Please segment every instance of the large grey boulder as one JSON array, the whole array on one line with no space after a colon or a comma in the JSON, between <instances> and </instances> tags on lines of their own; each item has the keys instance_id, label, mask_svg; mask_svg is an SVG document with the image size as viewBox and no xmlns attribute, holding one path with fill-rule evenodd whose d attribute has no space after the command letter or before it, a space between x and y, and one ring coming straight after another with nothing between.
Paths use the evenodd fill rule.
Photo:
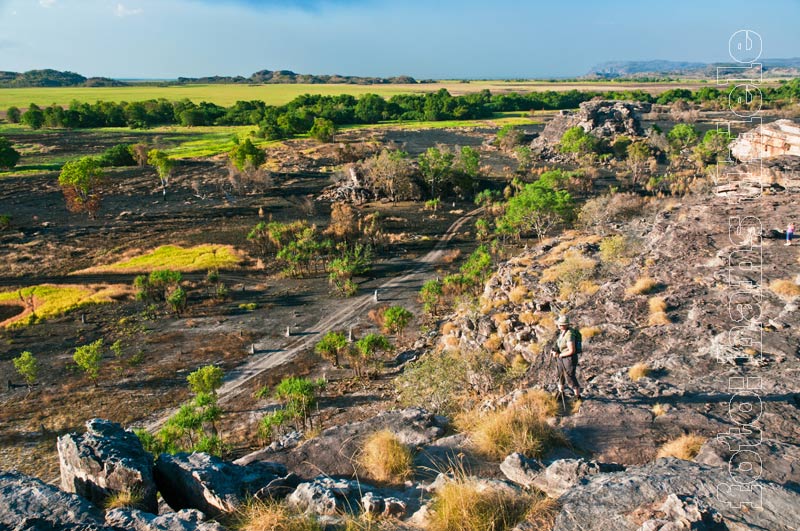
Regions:
<instances>
[{"instance_id":1,"label":"large grey boulder","mask_svg":"<svg viewBox=\"0 0 800 531\"><path fill-rule=\"evenodd\" d=\"M727 526L716 528L737 531L748 529L761 529L773 531L793 531L800 527L800 494L768 481L737 478L742 483L752 482L750 488L739 488L727 469L701 465L697 463L666 457L644 466L632 467L623 472L596 475L585 484L570 489L559 498L561 506L553 531L604 531L612 528L616 531L638 531L646 521L663 519L664 513L659 510L672 494L683 500L691 496L693 504L720 521L714 524ZM683 529L680 527L664 527L665 523L654 529Z\"/></svg>"},{"instance_id":2,"label":"large grey boulder","mask_svg":"<svg viewBox=\"0 0 800 531\"><path fill-rule=\"evenodd\" d=\"M287 492L298 483L293 476L288 474L285 466L276 463L258 462L243 466L224 461L214 456L204 453L180 453L175 455L163 454L157 459L155 466L155 480L159 491L169 506L175 510L186 509L197 509L210 516L214 516L235 510L250 496L261 498L273 497Z\"/></svg>"},{"instance_id":3,"label":"large grey boulder","mask_svg":"<svg viewBox=\"0 0 800 531\"><path fill-rule=\"evenodd\" d=\"M206 522L203 514L199 511L192 509L186 509L173 513L169 513L159 516L134 509L114 509L106 513L105 520L109 526L132 531L225 531L222 526L214 522Z\"/></svg>"},{"instance_id":4,"label":"large grey boulder","mask_svg":"<svg viewBox=\"0 0 800 531\"><path fill-rule=\"evenodd\" d=\"M781 484L800 493L800 446L794 445L773 440L763 440L758 443L757 450L761 466L748 471L746 467L740 466L749 454L743 454L737 451L743 441L721 435L717 438L709 439L703 446L694 461L703 464L727 468L731 467L739 472Z\"/></svg>"},{"instance_id":5,"label":"large grey boulder","mask_svg":"<svg viewBox=\"0 0 800 531\"><path fill-rule=\"evenodd\" d=\"M104 419L92 419L86 422L87 431L83 435L69 434L59 438L57 444L61 476L61 484L64 491L76 493L101 506L110 495L117 492L135 492L142 496L141 508L150 512L158 512L157 491L153 476L153 456L144 450L139 439L133 432L124 429L118 424Z\"/></svg>"},{"instance_id":6,"label":"large grey boulder","mask_svg":"<svg viewBox=\"0 0 800 531\"><path fill-rule=\"evenodd\" d=\"M357 481L344 479L334 479L324 476L320 476L312 481L300 484L287 499L288 504L307 513L325 516L345 512L357 512L361 494L365 489L366 485L361 485Z\"/></svg>"},{"instance_id":7,"label":"large grey boulder","mask_svg":"<svg viewBox=\"0 0 800 531\"><path fill-rule=\"evenodd\" d=\"M64 492L35 478L16 472L1 472L0 477L0 529L9 531L48 530L54 531L79 529L83 531L98 530L105 530L102 511L83 498L75 494Z\"/></svg>"},{"instance_id":8,"label":"large grey boulder","mask_svg":"<svg viewBox=\"0 0 800 531\"><path fill-rule=\"evenodd\" d=\"M255 452L236 461L237 464L246 464L265 460L283 463L299 476L310 479L322 474L333 476L353 476L358 469L354 457L358 452L365 437L379 430L387 429L396 434L402 443L411 446L421 446L429 444L444 434L447 421L419 408L409 408L401 410L383 412L367 420L328 428L317 437L301 445L287 450L275 451L267 449Z\"/></svg>"},{"instance_id":9,"label":"large grey boulder","mask_svg":"<svg viewBox=\"0 0 800 531\"><path fill-rule=\"evenodd\" d=\"M500 466L502 472L509 480L526 488L534 487L544 492L549 496L556 498L574 486L588 482L591 477L600 474L621 471L625 468L616 464L599 463L582 459L558 459L546 467L537 460L528 458L518 453L513 453L508 456Z\"/></svg>"}]
</instances>

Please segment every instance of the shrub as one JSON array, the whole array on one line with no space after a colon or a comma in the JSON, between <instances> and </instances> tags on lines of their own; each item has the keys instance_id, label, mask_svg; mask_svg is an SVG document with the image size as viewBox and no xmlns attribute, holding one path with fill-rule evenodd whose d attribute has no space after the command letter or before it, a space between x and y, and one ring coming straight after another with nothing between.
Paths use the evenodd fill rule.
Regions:
<instances>
[{"instance_id":1,"label":"shrub","mask_svg":"<svg viewBox=\"0 0 800 531\"><path fill-rule=\"evenodd\" d=\"M587 200L582 207L578 215L578 226L600 233L605 233L610 225L621 222L643 213L646 204L644 199L639 195L631 193L611 193Z\"/></svg>"},{"instance_id":2,"label":"shrub","mask_svg":"<svg viewBox=\"0 0 800 531\"><path fill-rule=\"evenodd\" d=\"M604 239L600 243L599 248L601 261L608 264L624 266L630 263L632 258L634 258L639 252L638 246L634 240L623 235L615 235Z\"/></svg>"},{"instance_id":3,"label":"shrub","mask_svg":"<svg viewBox=\"0 0 800 531\"><path fill-rule=\"evenodd\" d=\"M800 296L800 285L790 280L781 279L783 280L776 280L770 283L769 287L771 291L783 298L791 300L796 297Z\"/></svg>"},{"instance_id":4,"label":"shrub","mask_svg":"<svg viewBox=\"0 0 800 531\"><path fill-rule=\"evenodd\" d=\"M73 355L73 359L79 368L85 372L90 379L94 381L98 378L101 359L102 359L102 353L103 339L99 339L94 342L83 346L77 347Z\"/></svg>"},{"instance_id":5,"label":"shrub","mask_svg":"<svg viewBox=\"0 0 800 531\"><path fill-rule=\"evenodd\" d=\"M224 372L221 368L213 365L207 365L196 370L187 376L187 381L192 392L196 394L206 394L215 395L217 390L221 387L223 382Z\"/></svg>"},{"instance_id":6,"label":"shrub","mask_svg":"<svg viewBox=\"0 0 800 531\"><path fill-rule=\"evenodd\" d=\"M702 446L705 442L707 438L694 434L688 434L677 438L664 444L660 449L656 458L669 457L674 457L685 460L692 460L699 452Z\"/></svg>"},{"instance_id":7,"label":"shrub","mask_svg":"<svg viewBox=\"0 0 800 531\"><path fill-rule=\"evenodd\" d=\"M467 365L465 360L445 352L431 352L420 359L407 365L402 374L395 379L394 384L401 403L405 405L423 407L436 414L451 414L457 411L460 407L463 394L468 386L467 375Z\"/></svg>"},{"instance_id":8,"label":"shrub","mask_svg":"<svg viewBox=\"0 0 800 531\"><path fill-rule=\"evenodd\" d=\"M509 300L514 303L517 304L521 303L528 294L528 290L524 285L520 285L514 287L509 294Z\"/></svg>"},{"instance_id":9,"label":"shrub","mask_svg":"<svg viewBox=\"0 0 800 531\"><path fill-rule=\"evenodd\" d=\"M383 328L385 332L399 334L407 327L414 315L408 310L401 306L392 306L385 311L383 317Z\"/></svg>"},{"instance_id":10,"label":"shrub","mask_svg":"<svg viewBox=\"0 0 800 531\"><path fill-rule=\"evenodd\" d=\"M567 298L575 293L592 291L595 285L589 282L597 263L590 258L583 256L579 251L572 249L564 253L564 257L561 262L542 271L540 282L544 283L549 282L553 282L559 287L559 291L562 298Z\"/></svg>"},{"instance_id":11,"label":"shrub","mask_svg":"<svg viewBox=\"0 0 800 531\"><path fill-rule=\"evenodd\" d=\"M0 137L0 168L11 169L16 165L20 158L20 154L5 137Z\"/></svg>"},{"instance_id":12,"label":"shrub","mask_svg":"<svg viewBox=\"0 0 800 531\"><path fill-rule=\"evenodd\" d=\"M349 351L351 365L356 376L368 376L368 372L365 372L365 368L376 363L378 352L388 352L392 350L392 345L386 337L379 334L370 333L357 340L354 345L355 348Z\"/></svg>"},{"instance_id":13,"label":"shrub","mask_svg":"<svg viewBox=\"0 0 800 531\"><path fill-rule=\"evenodd\" d=\"M634 365L629 369L628 374L629 378L633 381L637 381L642 378L650 375L652 371L646 363L641 362Z\"/></svg>"},{"instance_id":14,"label":"shrub","mask_svg":"<svg viewBox=\"0 0 800 531\"><path fill-rule=\"evenodd\" d=\"M106 167L136 166L137 162L134 158L132 153L131 146L127 144L118 144L104 151L104 152L99 159L101 166Z\"/></svg>"},{"instance_id":15,"label":"shrub","mask_svg":"<svg viewBox=\"0 0 800 531\"><path fill-rule=\"evenodd\" d=\"M237 523L236 530L246 531L323 531L324 527L317 520L314 516L293 511L285 505L272 501L262 501L253 499L240 509L236 517Z\"/></svg>"},{"instance_id":16,"label":"shrub","mask_svg":"<svg viewBox=\"0 0 800 531\"><path fill-rule=\"evenodd\" d=\"M232 165L238 170L242 172L247 172L252 171L263 165L266 160L266 154L264 150L256 147L248 137L242 142L236 142L236 144L229 154L229 159Z\"/></svg>"},{"instance_id":17,"label":"shrub","mask_svg":"<svg viewBox=\"0 0 800 531\"><path fill-rule=\"evenodd\" d=\"M529 497L522 495L514 495L504 490L484 488L475 480L462 476L448 482L437 491L433 499L431 519L428 528L432 531L489 531L510 529L524 518L529 505Z\"/></svg>"},{"instance_id":18,"label":"shrub","mask_svg":"<svg viewBox=\"0 0 800 531\"><path fill-rule=\"evenodd\" d=\"M660 297L653 297L648 301L649 311L648 326L654 326L667 325L671 323L670 319L666 313L667 307L666 301Z\"/></svg>"},{"instance_id":19,"label":"shrub","mask_svg":"<svg viewBox=\"0 0 800 531\"><path fill-rule=\"evenodd\" d=\"M638 279L634 285L626 289L625 293L630 296L647 294L654 290L658 286L658 282L650 277L645 276Z\"/></svg>"},{"instance_id":20,"label":"shrub","mask_svg":"<svg viewBox=\"0 0 800 531\"><path fill-rule=\"evenodd\" d=\"M253 311L257 309L258 307L258 303L253 302L251 303L245 303L239 304L239 309L241 309L247 311Z\"/></svg>"},{"instance_id":21,"label":"shrub","mask_svg":"<svg viewBox=\"0 0 800 531\"><path fill-rule=\"evenodd\" d=\"M395 434L388 430L383 430L372 434L365 441L359 459L359 463L369 477L376 481L384 483L400 483L411 476L413 459L410 451L398 438Z\"/></svg>"},{"instance_id":22,"label":"shrub","mask_svg":"<svg viewBox=\"0 0 800 531\"><path fill-rule=\"evenodd\" d=\"M1 215L0 216L0 232L9 228L11 223L11 218L9 215L3 214Z\"/></svg>"},{"instance_id":23,"label":"shrub","mask_svg":"<svg viewBox=\"0 0 800 531\"><path fill-rule=\"evenodd\" d=\"M575 126L570 128L562 135L559 146L559 150L563 153L578 154L586 154L598 151L600 144L599 138L587 133L581 126Z\"/></svg>"},{"instance_id":24,"label":"shrub","mask_svg":"<svg viewBox=\"0 0 800 531\"><path fill-rule=\"evenodd\" d=\"M186 291L182 287L178 287L168 294L166 298L166 302L170 307L176 314L180 315L186 306L187 296Z\"/></svg>"},{"instance_id":25,"label":"shrub","mask_svg":"<svg viewBox=\"0 0 800 531\"><path fill-rule=\"evenodd\" d=\"M29 387L35 383L38 376L39 366L38 361L30 351L23 352L17 357L13 359L13 364L16 370L25 381Z\"/></svg>"},{"instance_id":26,"label":"shrub","mask_svg":"<svg viewBox=\"0 0 800 531\"><path fill-rule=\"evenodd\" d=\"M309 132L311 137L321 142L326 143L333 142L336 128L335 124L330 120L324 118L316 117L313 125Z\"/></svg>"}]
</instances>

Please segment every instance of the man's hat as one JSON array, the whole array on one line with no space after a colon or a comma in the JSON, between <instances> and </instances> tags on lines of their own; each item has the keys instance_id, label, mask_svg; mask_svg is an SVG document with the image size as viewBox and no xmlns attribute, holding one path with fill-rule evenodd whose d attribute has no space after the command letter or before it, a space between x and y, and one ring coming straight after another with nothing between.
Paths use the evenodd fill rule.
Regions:
<instances>
[{"instance_id":1,"label":"man's hat","mask_svg":"<svg viewBox=\"0 0 800 531\"><path fill-rule=\"evenodd\" d=\"M557 320L556 322L557 326L568 326L569 324L569 319L567 315L560 315Z\"/></svg>"}]
</instances>

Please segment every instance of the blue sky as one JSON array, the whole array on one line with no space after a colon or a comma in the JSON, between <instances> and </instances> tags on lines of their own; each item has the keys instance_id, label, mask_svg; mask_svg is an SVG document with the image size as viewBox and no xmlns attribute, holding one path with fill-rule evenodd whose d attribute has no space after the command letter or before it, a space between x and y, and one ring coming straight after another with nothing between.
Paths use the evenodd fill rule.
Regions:
<instances>
[{"instance_id":1,"label":"blue sky","mask_svg":"<svg viewBox=\"0 0 800 531\"><path fill-rule=\"evenodd\" d=\"M287 69L303 73L387 76L405 74L420 78L497 78L584 75L591 66L602 61L659 59L701 61L726 61L728 37L736 30L746 28L760 32L764 42L764 57L800 57L800 0L768 0L760 2L703 0L553 0L548 2L505 0L95 0L0 0L0 70L22 71L37 68L70 70L89 76L166 78L209 75L248 75L260 69Z\"/></svg>"}]
</instances>

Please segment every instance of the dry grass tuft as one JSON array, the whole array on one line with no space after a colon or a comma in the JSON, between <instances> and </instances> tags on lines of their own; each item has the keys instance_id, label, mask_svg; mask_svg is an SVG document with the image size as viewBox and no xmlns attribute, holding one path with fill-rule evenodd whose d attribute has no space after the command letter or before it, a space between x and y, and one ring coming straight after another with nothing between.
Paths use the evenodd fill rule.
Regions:
<instances>
[{"instance_id":1,"label":"dry grass tuft","mask_svg":"<svg viewBox=\"0 0 800 531\"><path fill-rule=\"evenodd\" d=\"M656 326L667 325L671 323L671 321L666 313L667 307L666 301L660 297L654 297L648 300L649 311L648 324L650 326Z\"/></svg>"},{"instance_id":2,"label":"dry grass tuft","mask_svg":"<svg viewBox=\"0 0 800 531\"><path fill-rule=\"evenodd\" d=\"M637 280L635 284L627 289L625 293L630 296L647 294L654 290L658 285L657 281L650 277L642 277Z\"/></svg>"},{"instance_id":3,"label":"dry grass tuft","mask_svg":"<svg viewBox=\"0 0 800 531\"><path fill-rule=\"evenodd\" d=\"M143 497L139 491L121 491L112 493L104 502L104 508L107 510L129 508L141 508Z\"/></svg>"},{"instance_id":4,"label":"dry grass tuft","mask_svg":"<svg viewBox=\"0 0 800 531\"><path fill-rule=\"evenodd\" d=\"M448 335L452 332L460 329L459 328L454 322L448 321L442 325L440 331L442 336L443 335Z\"/></svg>"},{"instance_id":5,"label":"dry grass tuft","mask_svg":"<svg viewBox=\"0 0 800 531\"><path fill-rule=\"evenodd\" d=\"M498 350L502 344L502 339L496 334L491 334L489 338L483 343L483 347L490 352Z\"/></svg>"},{"instance_id":6,"label":"dry grass tuft","mask_svg":"<svg viewBox=\"0 0 800 531\"><path fill-rule=\"evenodd\" d=\"M655 417L659 417L667 413L669 406L663 404L657 403L651 408L651 410Z\"/></svg>"},{"instance_id":7,"label":"dry grass tuft","mask_svg":"<svg viewBox=\"0 0 800 531\"><path fill-rule=\"evenodd\" d=\"M318 523L316 519L309 515L296 513L287 507L274 501L266 502L252 500L238 513L236 529L240 531L321 531L325 528Z\"/></svg>"},{"instance_id":8,"label":"dry grass tuft","mask_svg":"<svg viewBox=\"0 0 800 531\"><path fill-rule=\"evenodd\" d=\"M448 482L435 493L432 506L433 509L428 529L432 531L489 531L510 529L525 517L530 503L530 497L525 495L513 495L505 491L482 488L476 480L461 476Z\"/></svg>"},{"instance_id":9,"label":"dry grass tuft","mask_svg":"<svg viewBox=\"0 0 800 531\"><path fill-rule=\"evenodd\" d=\"M641 362L634 365L630 368L628 372L629 378L633 381L637 381L642 378L650 375L652 371L647 364Z\"/></svg>"},{"instance_id":10,"label":"dry grass tuft","mask_svg":"<svg viewBox=\"0 0 800 531\"><path fill-rule=\"evenodd\" d=\"M783 280L774 280L769 286L770 290L782 298L791 300L796 297L800 296L800 285L790 280L781 279Z\"/></svg>"},{"instance_id":11,"label":"dry grass tuft","mask_svg":"<svg viewBox=\"0 0 800 531\"><path fill-rule=\"evenodd\" d=\"M529 311L519 313L519 321L527 325L531 325L536 324L539 320L539 316L533 312Z\"/></svg>"},{"instance_id":12,"label":"dry grass tuft","mask_svg":"<svg viewBox=\"0 0 800 531\"><path fill-rule=\"evenodd\" d=\"M407 446L403 444L395 434L388 430L381 430L368 437L364 444L359 459L359 463L369 477L376 481L383 483L400 483L411 476L413 459L410 451Z\"/></svg>"},{"instance_id":13,"label":"dry grass tuft","mask_svg":"<svg viewBox=\"0 0 800 531\"><path fill-rule=\"evenodd\" d=\"M520 303L527 297L529 292L527 288L522 285L520 285L513 288L510 293L509 296L510 301L516 304Z\"/></svg>"},{"instance_id":14,"label":"dry grass tuft","mask_svg":"<svg viewBox=\"0 0 800 531\"><path fill-rule=\"evenodd\" d=\"M589 327L581 328L580 331L581 336L584 341L592 338L602 333L602 329L598 326Z\"/></svg>"},{"instance_id":15,"label":"dry grass tuft","mask_svg":"<svg viewBox=\"0 0 800 531\"><path fill-rule=\"evenodd\" d=\"M658 458L667 457L674 457L685 460L692 460L699 452L702 446L705 442L707 438L694 434L689 434L680 437L664 444L659 451L657 455Z\"/></svg>"},{"instance_id":16,"label":"dry grass tuft","mask_svg":"<svg viewBox=\"0 0 800 531\"><path fill-rule=\"evenodd\" d=\"M532 391L505 409L477 414L463 415L460 420L461 426L469 432L474 445L479 452L489 458L501 459L513 452L519 452L529 457L540 457L553 447L567 444L563 435L548 424L545 420L557 413L558 407L555 397L543 391Z\"/></svg>"}]
</instances>

